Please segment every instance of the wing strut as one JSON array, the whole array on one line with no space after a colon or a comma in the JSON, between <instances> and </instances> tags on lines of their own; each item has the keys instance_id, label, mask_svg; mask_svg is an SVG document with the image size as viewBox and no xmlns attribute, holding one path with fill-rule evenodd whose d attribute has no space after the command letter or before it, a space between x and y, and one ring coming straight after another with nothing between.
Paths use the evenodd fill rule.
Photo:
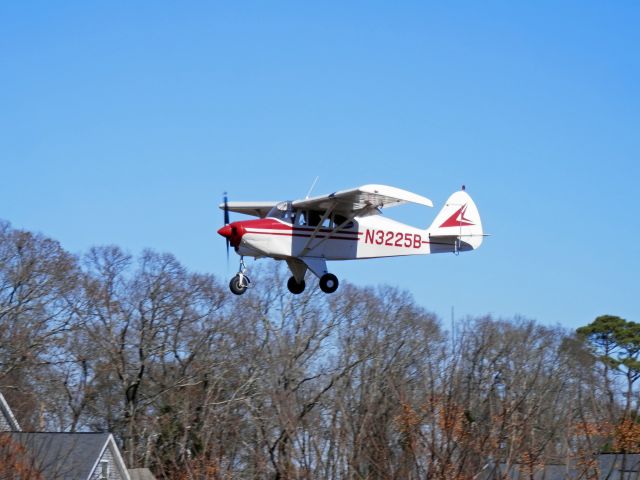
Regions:
<instances>
[{"instance_id":1,"label":"wing strut","mask_svg":"<svg viewBox=\"0 0 640 480\"><path fill-rule=\"evenodd\" d=\"M365 209L362 209L357 211L351 212L342 223L333 228L333 230L327 234L317 243L313 247L314 249L318 247L327 240L331 238L333 235L341 230L349 223L359 214ZM319 225L314 231L301 252L300 256L304 257L311 249L310 242L316 238L317 231L319 230ZM329 212L334 209L333 208L326 210ZM327 215L327 214L324 215L323 222Z\"/></svg>"},{"instance_id":2,"label":"wing strut","mask_svg":"<svg viewBox=\"0 0 640 480\"><path fill-rule=\"evenodd\" d=\"M305 256L310 249L309 244L315 239L318 232L322 226L323 222L327 219L332 212L335 207L335 202L331 207L327 209L322 217L311 234L310 238L307 241L301 252L300 256Z\"/></svg>"}]
</instances>

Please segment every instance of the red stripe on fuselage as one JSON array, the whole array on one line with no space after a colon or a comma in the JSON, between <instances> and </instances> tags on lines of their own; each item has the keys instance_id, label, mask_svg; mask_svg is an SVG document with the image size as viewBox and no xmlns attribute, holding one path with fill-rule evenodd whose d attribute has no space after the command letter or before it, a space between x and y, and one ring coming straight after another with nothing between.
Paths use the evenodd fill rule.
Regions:
<instances>
[{"instance_id":1,"label":"red stripe on fuselage","mask_svg":"<svg viewBox=\"0 0 640 480\"><path fill-rule=\"evenodd\" d=\"M247 233L254 234L291 236L302 237L308 237L325 238L347 240L357 240L362 233L357 231L341 231L330 234L334 230L330 228L321 228L316 230L316 227L298 226L294 226L276 219L266 218L264 219L250 220L241 222ZM270 230L267 232L253 231L256 229L265 230ZM312 232L316 232L315 236Z\"/></svg>"},{"instance_id":2,"label":"red stripe on fuselage","mask_svg":"<svg viewBox=\"0 0 640 480\"><path fill-rule=\"evenodd\" d=\"M333 235L313 235L306 233L283 232L283 231L278 232L274 231L268 232L260 232L248 230L247 229L246 234L268 235L279 236L286 236L308 238L324 238L344 240L359 240L359 236L340 236L335 234Z\"/></svg>"}]
</instances>

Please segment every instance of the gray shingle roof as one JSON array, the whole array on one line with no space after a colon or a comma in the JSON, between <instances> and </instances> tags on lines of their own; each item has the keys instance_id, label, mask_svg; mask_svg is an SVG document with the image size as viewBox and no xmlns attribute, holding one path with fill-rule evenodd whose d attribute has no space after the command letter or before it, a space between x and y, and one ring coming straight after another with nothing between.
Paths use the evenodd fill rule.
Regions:
<instances>
[{"instance_id":1,"label":"gray shingle roof","mask_svg":"<svg viewBox=\"0 0 640 480\"><path fill-rule=\"evenodd\" d=\"M599 470L599 478L606 480L622 480L635 479L639 478L640 470L640 454L598 454L597 458ZM533 476L534 480L568 480L585 478L585 472L577 468L575 461L570 461L568 465L547 465L535 472ZM529 475L522 474L519 469L519 465L512 465L508 473L504 464L498 464L495 472L487 471L481 478L487 480L507 477L513 480L524 480L529 479Z\"/></svg>"},{"instance_id":2,"label":"gray shingle roof","mask_svg":"<svg viewBox=\"0 0 640 480\"><path fill-rule=\"evenodd\" d=\"M44 478L62 480L79 480L88 478L95 463L100 456L109 438L110 433L54 433L32 432L0 432L0 435L9 435L14 442L22 444L25 448L34 462L34 466L43 474Z\"/></svg>"},{"instance_id":3,"label":"gray shingle roof","mask_svg":"<svg viewBox=\"0 0 640 480\"><path fill-rule=\"evenodd\" d=\"M633 478L637 478L637 475L640 470L640 454L602 454L598 456L601 473L602 471L603 475L608 475L612 478L619 478L623 476L629 477L633 473Z\"/></svg>"},{"instance_id":4,"label":"gray shingle roof","mask_svg":"<svg viewBox=\"0 0 640 480\"><path fill-rule=\"evenodd\" d=\"M131 480L156 480L156 477L152 474L150 470L146 468L137 468L135 469L130 469L128 470Z\"/></svg>"}]
</instances>

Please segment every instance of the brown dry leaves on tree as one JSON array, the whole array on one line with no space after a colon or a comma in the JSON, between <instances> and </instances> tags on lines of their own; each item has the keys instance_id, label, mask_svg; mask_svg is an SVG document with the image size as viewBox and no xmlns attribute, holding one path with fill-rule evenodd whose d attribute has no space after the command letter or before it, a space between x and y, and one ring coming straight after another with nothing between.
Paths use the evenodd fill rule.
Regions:
<instances>
[{"instance_id":1,"label":"brown dry leaves on tree","mask_svg":"<svg viewBox=\"0 0 640 480\"><path fill-rule=\"evenodd\" d=\"M19 443L14 441L8 434L0 434L0 479L5 480L39 480L44 479L35 466L32 459L29 455L24 446Z\"/></svg>"}]
</instances>

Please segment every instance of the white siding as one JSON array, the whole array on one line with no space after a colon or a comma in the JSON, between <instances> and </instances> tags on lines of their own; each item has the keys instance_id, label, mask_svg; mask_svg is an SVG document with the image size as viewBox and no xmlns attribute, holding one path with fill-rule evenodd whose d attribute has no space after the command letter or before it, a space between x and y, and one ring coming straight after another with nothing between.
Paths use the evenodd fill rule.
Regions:
<instances>
[{"instance_id":1,"label":"white siding","mask_svg":"<svg viewBox=\"0 0 640 480\"><path fill-rule=\"evenodd\" d=\"M0 411L0 431L10 431L12 430L11 426L7 420L1 408Z\"/></svg>"}]
</instances>

